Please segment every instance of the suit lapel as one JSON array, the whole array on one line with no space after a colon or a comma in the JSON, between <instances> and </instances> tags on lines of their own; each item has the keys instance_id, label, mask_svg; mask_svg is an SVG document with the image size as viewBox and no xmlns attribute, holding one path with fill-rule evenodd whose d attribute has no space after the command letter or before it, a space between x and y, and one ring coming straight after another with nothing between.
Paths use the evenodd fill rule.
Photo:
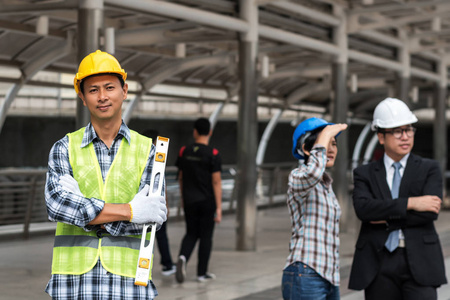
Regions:
<instances>
[{"instance_id":1,"label":"suit lapel","mask_svg":"<svg viewBox=\"0 0 450 300\"><path fill-rule=\"evenodd\" d=\"M414 182L415 172L417 172L419 163L417 157L412 154L411 153L407 161L407 164L402 177L399 192L399 196L407 194L408 189L409 191L409 186L411 182Z\"/></svg>"},{"instance_id":2,"label":"suit lapel","mask_svg":"<svg viewBox=\"0 0 450 300\"><path fill-rule=\"evenodd\" d=\"M375 175L375 180L381 194L383 198L391 198L391 193L388 185L386 179L386 172L383 158L380 158L375 165L374 171Z\"/></svg>"}]
</instances>

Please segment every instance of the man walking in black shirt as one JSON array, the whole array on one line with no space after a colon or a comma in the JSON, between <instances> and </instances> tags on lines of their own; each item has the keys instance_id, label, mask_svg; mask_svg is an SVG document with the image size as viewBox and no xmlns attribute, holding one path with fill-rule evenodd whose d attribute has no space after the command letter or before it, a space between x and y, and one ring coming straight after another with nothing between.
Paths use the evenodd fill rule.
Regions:
<instances>
[{"instance_id":1,"label":"man walking in black shirt","mask_svg":"<svg viewBox=\"0 0 450 300\"><path fill-rule=\"evenodd\" d=\"M198 239L199 241L197 275L197 280L201 282L216 278L214 274L208 272L208 265L212 248L212 240L215 223L221 221L222 215L221 160L218 150L209 146L208 147L209 139L212 133L209 120L205 118L200 118L194 122L193 135L195 142L189 146L183 146L180 150L176 164L179 169L179 181L182 205L184 210L186 226L186 233L182 241L181 247L177 263L176 280L180 283L184 282L186 275L186 264L190 257Z\"/></svg>"}]
</instances>

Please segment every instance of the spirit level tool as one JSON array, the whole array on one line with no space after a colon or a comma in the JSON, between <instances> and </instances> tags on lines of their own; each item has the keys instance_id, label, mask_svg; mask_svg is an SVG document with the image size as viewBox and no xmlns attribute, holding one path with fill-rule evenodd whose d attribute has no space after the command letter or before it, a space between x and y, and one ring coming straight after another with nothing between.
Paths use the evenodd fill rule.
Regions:
<instances>
[{"instance_id":1,"label":"spirit level tool","mask_svg":"<svg viewBox=\"0 0 450 300\"><path fill-rule=\"evenodd\" d=\"M148 281L153 262L153 251L156 232L156 226L155 222L150 224L144 224L143 229L137 266L135 281L135 285L146 286ZM153 163L152 173L150 183L150 189L149 194L161 195L164 179L166 160L168 151L169 139L167 138L158 136L156 143L156 151ZM151 232L149 244L146 247L146 238L148 227L151 227Z\"/></svg>"}]
</instances>

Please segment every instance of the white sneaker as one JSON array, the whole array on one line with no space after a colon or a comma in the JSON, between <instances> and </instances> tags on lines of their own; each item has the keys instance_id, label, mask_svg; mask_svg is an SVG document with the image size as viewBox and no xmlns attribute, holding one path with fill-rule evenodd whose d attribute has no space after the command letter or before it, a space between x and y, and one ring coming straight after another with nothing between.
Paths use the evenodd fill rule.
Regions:
<instances>
[{"instance_id":1,"label":"white sneaker","mask_svg":"<svg viewBox=\"0 0 450 300\"><path fill-rule=\"evenodd\" d=\"M173 264L171 268L168 268L164 266L161 273L162 273L163 276L169 276L175 273L176 271L176 266L174 265Z\"/></svg>"},{"instance_id":2,"label":"white sneaker","mask_svg":"<svg viewBox=\"0 0 450 300\"><path fill-rule=\"evenodd\" d=\"M186 259L184 255L180 255L177 262L176 269L175 278L176 276L176 281L179 283L183 283L185 279L186 275Z\"/></svg>"},{"instance_id":3,"label":"white sneaker","mask_svg":"<svg viewBox=\"0 0 450 300\"><path fill-rule=\"evenodd\" d=\"M216 276L214 274L210 273L206 273L206 274L202 276L198 276L197 279L200 282L204 282L212 280L216 278Z\"/></svg>"}]
</instances>

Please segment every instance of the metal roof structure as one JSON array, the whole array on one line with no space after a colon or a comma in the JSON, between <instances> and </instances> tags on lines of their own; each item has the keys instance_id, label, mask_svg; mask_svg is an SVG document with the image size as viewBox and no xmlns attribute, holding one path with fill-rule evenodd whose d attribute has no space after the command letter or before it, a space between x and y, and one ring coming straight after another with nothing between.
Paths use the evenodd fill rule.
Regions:
<instances>
[{"instance_id":1,"label":"metal roof structure","mask_svg":"<svg viewBox=\"0 0 450 300\"><path fill-rule=\"evenodd\" d=\"M271 100L270 106L288 111L313 111L329 114L333 96L331 77L333 62L344 57L348 62L349 117L370 119L374 106L387 95L398 95L399 78L409 78L408 100L413 108L428 107L436 84L448 84L447 72L450 35L450 2L443 0L301 0L289 1L267 0L251 0L258 8L257 23L258 45L258 95ZM101 12L102 30L99 34L99 44L103 49L113 42L114 52L131 79L136 80L146 90L159 83L224 90L231 98L236 95L240 81L237 73L238 51L240 35L249 31L251 24L240 17L240 8L245 1L219 0L178 0L174 1L114 0L91 1L61 0L0 0L0 65L19 70L21 77L1 76L0 81L12 83L52 86L52 82L33 82L33 75L42 70L72 74L76 71L81 14L82 6L98 6ZM2 108L2 124L11 104L4 101ZM338 30L345 32L344 45L335 38ZM261 99L260 106L269 105ZM194 102L198 99L187 99Z\"/></svg>"},{"instance_id":2,"label":"metal roof structure","mask_svg":"<svg viewBox=\"0 0 450 300\"><path fill-rule=\"evenodd\" d=\"M246 190L237 196L241 203L253 201L256 182L254 156L260 164L271 131L283 115L294 122L312 112L337 122L367 122L371 119L374 107L387 96L397 97L408 103L422 121L427 120L433 123L435 156L446 167L447 144L446 133L447 90L449 85L450 41L450 0L157 0L0 0L0 84L10 84L0 105L0 132L14 102L25 86L72 89L70 81L44 80L38 74L44 72L73 76L81 58L99 48L114 54L135 84L131 92L135 96L124 105L124 119L126 123L133 115L142 114L149 99L176 104L167 111L167 118L184 116L182 111L174 112L188 102L201 108L205 103L215 106L210 113L213 120L229 106L237 107L234 114L244 125L239 125L238 140L238 174L245 177ZM336 162L339 173L335 178L338 199L348 197L347 168L348 149L344 145ZM218 98L202 92L192 95L180 93L158 93L153 89L160 84L216 92L225 95ZM240 235L240 244L254 243L254 213L243 211L239 223L253 233ZM270 121L260 142L256 140L254 106L259 114L264 107ZM358 140L353 157L358 159L369 131L366 125ZM76 115L81 118L83 114L78 101ZM184 118L192 117L192 111L185 111ZM339 137L346 146L346 133ZM374 147L377 141L373 138L368 147ZM255 206L250 203L243 210Z\"/></svg>"}]
</instances>

